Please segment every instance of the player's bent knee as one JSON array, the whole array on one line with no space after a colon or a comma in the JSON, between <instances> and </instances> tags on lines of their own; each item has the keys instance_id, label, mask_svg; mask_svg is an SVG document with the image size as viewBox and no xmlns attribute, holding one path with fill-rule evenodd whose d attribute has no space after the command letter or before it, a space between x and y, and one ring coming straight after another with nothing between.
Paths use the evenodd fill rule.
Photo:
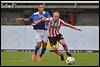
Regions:
<instances>
[{"instance_id":1,"label":"player's bent knee","mask_svg":"<svg viewBox=\"0 0 100 67\"><path fill-rule=\"evenodd\" d=\"M44 48L46 48L46 45L41 46Z\"/></svg>"},{"instance_id":2,"label":"player's bent knee","mask_svg":"<svg viewBox=\"0 0 100 67\"><path fill-rule=\"evenodd\" d=\"M43 43L42 47L45 48L46 48L47 44L46 42L41 42Z\"/></svg>"}]
</instances>

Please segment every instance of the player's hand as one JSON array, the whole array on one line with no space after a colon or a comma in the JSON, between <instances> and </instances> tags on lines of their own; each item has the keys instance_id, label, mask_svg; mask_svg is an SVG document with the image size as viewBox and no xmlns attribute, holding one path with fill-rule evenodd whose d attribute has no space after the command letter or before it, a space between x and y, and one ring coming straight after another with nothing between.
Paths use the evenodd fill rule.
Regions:
<instances>
[{"instance_id":1,"label":"player's hand","mask_svg":"<svg viewBox=\"0 0 100 67\"><path fill-rule=\"evenodd\" d=\"M33 26L37 25L34 23L35 24L30 24Z\"/></svg>"},{"instance_id":2,"label":"player's hand","mask_svg":"<svg viewBox=\"0 0 100 67\"><path fill-rule=\"evenodd\" d=\"M22 18L16 18L16 21L22 21L24 19Z\"/></svg>"},{"instance_id":3,"label":"player's hand","mask_svg":"<svg viewBox=\"0 0 100 67\"><path fill-rule=\"evenodd\" d=\"M79 31L83 31L81 29L77 29Z\"/></svg>"}]
</instances>

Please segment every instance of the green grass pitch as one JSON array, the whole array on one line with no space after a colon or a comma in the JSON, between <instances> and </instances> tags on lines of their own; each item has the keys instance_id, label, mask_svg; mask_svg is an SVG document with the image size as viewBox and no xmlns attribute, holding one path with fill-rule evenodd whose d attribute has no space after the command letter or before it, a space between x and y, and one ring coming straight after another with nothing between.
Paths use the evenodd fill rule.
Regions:
<instances>
[{"instance_id":1,"label":"green grass pitch","mask_svg":"<svg viewBox=\"0 0 100 67\"><path fill-rule=\"evenodd\" d=\"M32 61L31 58L33 52L23 52L9 51L1 51L1 66L99 66L99 53L98 52L92 53L87 52L89 53L79 53L73 52L72 54L75 58L76 62L72 65L68 65L65 61L61 61L59 56L52 52L46 52L43 56L42 61L37 61L37 59L36 57L36 61ZM65 58L67 57L65 53L64 52Z\"/></svg>"}]
</instances>

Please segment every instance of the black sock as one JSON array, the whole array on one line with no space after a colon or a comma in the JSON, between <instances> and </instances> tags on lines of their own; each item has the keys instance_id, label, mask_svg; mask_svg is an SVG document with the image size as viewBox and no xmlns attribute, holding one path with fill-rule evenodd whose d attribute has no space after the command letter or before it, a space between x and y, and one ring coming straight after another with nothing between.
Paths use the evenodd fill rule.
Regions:
<instances>
[{"instance_id":1,"label":"black sock","mask_svg":"<svg viewBox=\"0 0 100 67\"><path fill-rule=\"evenodd\" d=\"M67 50L66 52L67 56L72 56L71 53L70 54Z\"/></svg>"},{"instance_id":2,"label":"black sock","mask_svg":"<svg viewBox=\"0 0 100 67\"><path fill-rule=\"evenodd\" d=\"M61 55L61 61L64 61L64 57L65 56Z\"/></svg>"},{"instance_id":3,"label":"black sock","mask_svg":"<svg viewBox=\"0 0 100 67\"><path fill-rule=\"evenodd\" d=\"M67 45L65 43L63 46L65 51L66 51L67 56L72 56L68 51Z\"/></svg>"}]
</instances>

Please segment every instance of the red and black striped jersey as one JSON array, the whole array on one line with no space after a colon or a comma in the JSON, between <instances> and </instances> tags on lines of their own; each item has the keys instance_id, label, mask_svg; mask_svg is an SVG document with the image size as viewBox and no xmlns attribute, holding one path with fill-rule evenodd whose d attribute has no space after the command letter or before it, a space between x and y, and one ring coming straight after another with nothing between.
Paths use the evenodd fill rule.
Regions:
<instances>
[{"instance_id":1,"label":"red and black striped jersey","mask_svg":"<svg viewBox=\"0 0 100 67\"><path fill-rule=\"evenodd\" d=\"M61 34L60 31L61 26L65 26L69 24L67 23L66 23L61 19L57 20L59 21L54 21L54 19L52 17L50 18L45 19L48 21L48 25L49 24L47 29L49 33L49 37L53 37L58 35Z\"/></svg>"}]
</instances>

